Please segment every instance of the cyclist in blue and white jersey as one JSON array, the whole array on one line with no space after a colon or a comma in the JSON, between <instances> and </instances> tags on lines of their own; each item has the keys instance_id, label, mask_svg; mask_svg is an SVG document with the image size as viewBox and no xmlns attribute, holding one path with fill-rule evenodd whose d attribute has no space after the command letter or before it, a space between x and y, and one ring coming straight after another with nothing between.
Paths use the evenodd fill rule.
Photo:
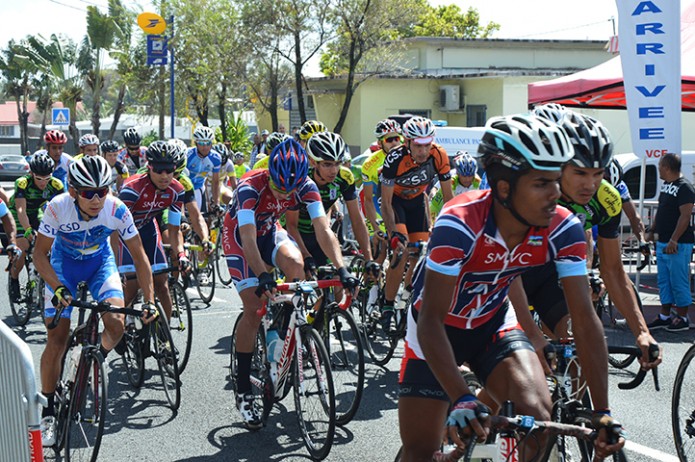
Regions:
<instances>
[{"instance_id":1,"label":"cyclist in blue and white jersey","mask_svg":"<svg viewBox=\"0 0 695 462\"><path fill-rule=\"evenodd\" d=\"M69 166L73 157L63 152L64 146L67 142L67 136L62 132L58 130L49 130L44 136L44 142L48 153L53 160L55 165L52 176L60 180L63 184L66 192L67 190L67 182L66 180Z\"/></svg>"},{"instance_id":2,"label":"cyclist in blue and white jersey","mask_svg":"<svg viewBox=\"0 0 695 462\"><path fill-rule=\"evenodd\" d=\"M113 231L117 231L128 247L135 260L138 280L142 289L147 313L156 313L153 303L154 297L151 270L130 212L120 200L109 193L111 171L106 160L97 155L76 160L69 168L69 191L54 198L48 205L39 228L34 254L35 267L46 282L45 301L45 315L47 326L57 314L55 306L65 307L60 314L60 321L55 329L48 330L46 347L41 358L41 373L42 393L48 398L48 406L44 409L41 425L43 447L55 445L55 423L54 394L61 367L61 360L69 338L72 295L80 281L86 281L93 298L98 301L106 301L115 306L124 306L123 291L109 239ZM101 341L100 352L105 357L121 338L124 330L124 319L122 315L106 314L102 318L104 325Z\"/></svg>"},{"instance_id":3,"label":"cyclist in blue and white jersey","mask_svg":"<svg viewBox=\"0 0 695 462\"><path fill-rule=\"evenodd\" d=\"M189 172L189 176L193 183L196 201L200 210L204 213L209 210L207 202L205 199L205 182L209 175L211 180L210 210L217 209L219 202L219 174L221 166L221 159L219 154L211 148L214 138L214 133L212 129L204 126L199 126L194 132L194 139L196 146L189 149L187 155L187 168Z\"/></svg>"}]
</instances>

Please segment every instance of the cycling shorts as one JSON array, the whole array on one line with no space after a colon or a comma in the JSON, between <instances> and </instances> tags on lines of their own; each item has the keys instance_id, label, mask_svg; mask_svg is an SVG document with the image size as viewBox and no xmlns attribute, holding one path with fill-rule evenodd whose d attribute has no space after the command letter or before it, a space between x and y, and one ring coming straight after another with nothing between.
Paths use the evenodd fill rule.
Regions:
<instances>
[{"instance_id":1,"label":"cycling shorts","mask_svg":"<svg viewBox=\"0 0 695 462\"><path fill-rule=\"evenodd\" d=\"M521 275L524 289L528 299L529 304L532 305L542 321L553 332L558 323L569 313L565 298L564 293L560 284L558 274L554 263L550 262L541 266L532 268L525 272Z\"/></svg>"},{"instance_id":2,"label":"cycling shorts","mask_svg":"<svg viewBox=\"0 0 695 462\"><path fill-rule=\"evenodd\" d=\"M115 298L123 300L124 296L121 282L113 254L109 250L90 258L75 260L65 256L60 252L52 252L50 260L60 282L75 296L77 295L77 287L79 282L85 281L92 296L97 302L105 301L110 298ZM46 318L55 318L56 311L52 303L53 291L46 283L44 294L44 313ZM60 318L70 318L73 306L67 306L61 314Z\"/></svg>"},{"instance_id":3,"label":"cycling shorts","mask_svg":"<svg viewBox=\"0 0 695 462\"><path fill-rule=\"evenodd\" d=\"M205 188L204 186L198 189L194 189L194 195L196 203L201 213L208 213L208 200Z\"/></svg>"},{"instance_id":4,"label":"cycling shorts","mask_svg":"<svg viewBox=\"0 0 695 462\"><path fill-rule=\"evenodd\" d=\"M466 330L445 325L446 334L454 353L457 365L467 363L483 385L498 364L515 351L524 350L535 350L516 320L511 306L507 303L506 308L501 308L490 321L479 328ZM407 332L415 335L407 335L404 354L399 375L400 396L417 397L449 401L448 397L424 359L417 341L417 326L411 308L408 313L408 321Z\"/></svg>"},{"instance_id":5,"label":"cycling shorts","mask_svg":"<svg viewBox=\"0 0 695 462\"><path fill-rule=\"evenodd\" d=\"M239 231L238 220L227 213L224 220L222 244L230 275L238 292L258 286L258 278L248 264L243 252ZM295 242L279 224L275 222L275 226L268 234L257 236L257 246L263 260L267 266L276 267L275 257L280 247L284 245L291 245L296 246Z\"/></svg>"},{"instance_id":6,"label":"cycling shorts","mask_svg":"<svg viewBox=\"0 0 695 462\"><path fill-rule=\"evenodd\" d=\"M328 258L323 251L320 246L317 239L316 234L310 233L306 234L302 233L301 236L304 243L311 256L312 256L317 266L323 266L328 264Z\"/></svg>"},{"instance_id":7,"label":"cycling shorts","mask_svg":"<svg viewBox=\"0 0 695 462\"><path fill-rule=\"evenodd\" d=\"M429 231L429 223L426 211L426 206L424 200L425 196L422 194L412 199L405 199L394 195L392 199L392 205L394 212L396 225L396 229L400 232L407 235L412 243L419 240L427 240Z\"/></svg>"},{"instance_id":8,"label":"cycling shorts","mask_svg":"<svg viewBox=\"0 0 695 462\"><path fill-rule=\"evenodd\" d=\"M142 244L151 266L153 272L166 268L168 264L160 230L157 220L153 220L139 229L139 234L142 241ZM120 251L120 258L118 266L119 273L134 273L136 269L131 255L124 243L121 240L119 245Z\"/></svg>"}]
</instances>

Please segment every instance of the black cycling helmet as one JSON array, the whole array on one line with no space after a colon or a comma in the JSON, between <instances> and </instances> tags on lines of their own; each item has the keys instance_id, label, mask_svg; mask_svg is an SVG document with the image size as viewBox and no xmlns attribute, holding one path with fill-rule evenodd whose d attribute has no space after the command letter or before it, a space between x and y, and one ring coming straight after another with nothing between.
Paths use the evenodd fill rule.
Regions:
<instances>
[{"instance_id":1,"label":"black cycling helmet","mask_svg":"<svg viewBox=\"0 0 695 462\"><path fill-rule=\"evenodd\" d=\"M562 120L561 126L567 134L574 149L574 155L571 161L572 164L582 168L606 168L610 164L613 154L613 144L608 130L597 120L591 117L575 112L568 112Z\"/></svg>"},{"instance_id":2,"label":"black cycling helmet","mask_svg":"<svg viewBox=\"0 0 695 462\"><path fill-rule=\"evenodd\" d=\"M616 158L613 158L611 162L604 172L604 179L608 180L614 187L617 187L623 179L623 170L620 164Z\"/></svg>"},{"instance_id":3,"label":"black cycling helmet","mask_svg":"<svg viewBox=\"0 0 695 462\"><path fill-rule=\"evenodd\" d=\"M29 162L30 169L33 174L41 176L46 176L51 175L54 170L55 163L48 153L44 152L45 153L37 153L32 156Z\"/></svg>"},{"instance_id":4,"label":"black cycling helmet","mask_svg":"<svg viewBox=\"0 0 695 462\"><path fill-rule=\"evenodd\" d=\"M103 141L100 146L101 152L103 153L118 152L120 149L119 145L116 141L112 140L106 140L108 141Z\"/></svg>"},{"instance_id":5,"label":"black cycling helmet","mask_svg":"<svg viewBox=\"0 0 695 462\"><path fill-rule=\"evenodd\" d=\"M271 153L274 149L278 145L286 140L291 138L290 136L279 132L272 132L266 140L266 152L267 154Z\"/></svg>"},{"instance_id":6,"label":"black cycling helmet","mask_svg":"<svg viewBox=\"0 0 695 462\"><path fill-rule=\"evenodd\" d=\"M218 144L213 145L213 150L217 152L220 156L221 160L221 166L227 165L226 164L229 158L229 152L226 146L222 143L216 143Z\"/></svg>"},{"instance_id":7,"label":"black cycling helmet","mask_svg":"<svg viewBox=\"0 0 695 462\"><path fill-rule=\"evenodd\" d=\"M178 149L176 146L165 141L154 141L146 150L146 157L149 164L161 166L169 165L173 167L176 165Z\"/></svg>"},{"instance_id":8,"label":"black cycling helmet","mask_svg":"<svg viewBox=\"0 0 695 462\"><path fill-rule=\"evenodd\" d=\"M123 136L125 144L129 146L139 146L141 142L141 137L135 128L130 127L125 131Z\"/></svg>"}]
</instances>

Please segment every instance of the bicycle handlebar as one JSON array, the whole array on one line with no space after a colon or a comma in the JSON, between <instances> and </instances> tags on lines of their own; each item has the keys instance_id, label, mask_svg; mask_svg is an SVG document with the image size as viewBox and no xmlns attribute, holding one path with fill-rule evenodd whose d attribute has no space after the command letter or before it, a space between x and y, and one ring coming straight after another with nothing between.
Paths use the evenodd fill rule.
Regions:
<instances>
[{"instance_id":1,"label":"bicycle handlebar","mask_svg":"<svg viewBox=\"0 0 695 462\"><path fill-rule=\"evenodd\" d=\"M303 281L279 284L275 289L279 292L294 292L292 293L301 292L304 288L319 289L325 289L331 287L342 287L342 283L336 279L326 279L328 280L308 281ZM338 304L338 307L342 310L347 310L352 301L352 296L350 293L346 292L343 302ZM267 312L267 301L261 309L257 310L257 316L264 316Z\"/></svg>"},{"instance_id":2,"label":"bicycle handlebar","mask_svg":"<svg viewBox=\"0 0 695 462\"><path fill-rule=\"evenodd\" d=\"M623 383L619 383L618 387L623 390L630 390L635 388L641 384L646 376L647 370L641 368L633 379L633 380ZM642 354L641 350L636 346L623 347L613 346L609 346L609 353L618 354L628 354L633 355L639 358ZM650 359L652 361L658 358L659 352L659 347L655 344L650 344L648 351ZM660 391L660 388L658 374L658 367L653 367L652 372L653 378L656 391Z\"/></svg>"},{"instance_id":3,"label":"bicycle handlebar","mask_svg":"<svg viewBox=\"0 0 695 462\"><path fill-rule=\"evenodd\" d=\"M131 308L121 307L113 305L105 301L100 302L92 301L87 302L76 299L71 301L70 306L82 309L89 309L95 311L137 316L141 318L144 313L142 310L138 310ZM48 329L52 329L56 328L60 320L60 316L65 308L62 304L56 310L56 314L48 325Z\"/></svg>"}]
</instances>

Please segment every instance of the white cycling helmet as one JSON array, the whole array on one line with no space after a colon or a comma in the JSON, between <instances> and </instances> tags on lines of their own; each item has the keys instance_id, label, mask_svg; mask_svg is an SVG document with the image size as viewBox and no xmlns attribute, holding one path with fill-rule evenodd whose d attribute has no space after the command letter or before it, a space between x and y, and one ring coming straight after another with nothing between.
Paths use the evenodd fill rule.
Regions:
<instances>
[{"instance_id":1,"label":"white cycling helmet","mask_svg":"<svg viewBox=\"0 0 695 462\"><path fill-rule=\"evenodd\" d=\"M423 117L416 116L411 118L403 124L402 131L404 137L418 144L428 144L434 141L435 129L433 124L430 119Z\"/></svg>"},{"instance_id":2,"label":"white cycling helmet","mask_svg":"<svg viewBox=\"0 0 695 462\"><path fill-rule=\"evenodd\" d=\"M82 136L79 139L78 143L80 148L84 148L85 146L92 145L97 145L97 147L100 143L99 139L96 135L92 134L86 134Z\"/></svg>"},{"instance_id":3,"label":"white cycling helmet","mask_svg":"<svg viewBox=\"0 0 695 462\"><path fill-rule=\"evenodd\" d=\"M210 142L214 141L214 131L209 127L204 126L200 126L195 129L193 136L196 142Z\"/></svg>"},{"instance_id":4,"label":"white cycling helmet","mask_svg":"<svg viewBox=\"0 0 695 462\"><path fill-rule=\"evenodd\" d=\"M555 123L560 124L566 115L572 111L564 106L556 103L549 103L534 107L532 114L539 117L542 117Z\"/></svg>"},{"instance_id":5,"label":"white cycling helmet","mask_svg":"<svg viewBox=\"0 0 695 462\"><path fill-rule=\"evenodd\" d=\"M317 162L326 161L343 162L347 148L345 142L339 134L325 131L316 133L307 140L306 152L310 158Z\"/></svg>"},{"instance_id":6,"label":"white cycling helmet","mask_svg":"<svg viewBox=\"0 0 695 462\"><path fill-rule=\"evenodd\" d=\"M71 186L76 189L90 188L99 189L109 187L112 182L112 175L111 168L108 163L103 157L97 156L90 156L88 157L83 157L75 161L70 164L68 175L68 181Z\"/></svg>"}]
</instances>

